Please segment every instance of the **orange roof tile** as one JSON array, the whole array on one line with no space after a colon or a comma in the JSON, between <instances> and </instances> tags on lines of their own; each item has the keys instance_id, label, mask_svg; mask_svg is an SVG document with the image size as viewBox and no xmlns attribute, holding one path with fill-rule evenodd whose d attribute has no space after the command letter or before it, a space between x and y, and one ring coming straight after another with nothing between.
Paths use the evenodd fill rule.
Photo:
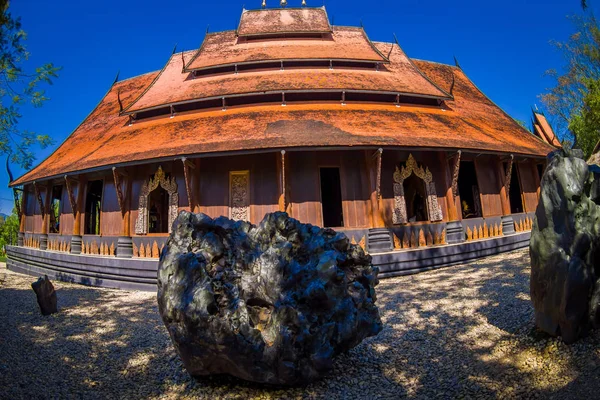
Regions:
<instances>
[{"instance_id":1,"label":"orange roof tile","mask_svg":"<svg viewBox=\"0 0 600 400\"><path fill-rule=\"evenodd\" d=\"M389 58L390 64L381 67L380 71L360 69L336 68L332 70L328 68L269 70L224 74L194 78L190 74L182 73L183 62L181 52L172 56L156 80L140 98L124 111L131 113L154 108L168 104L186 102L191 100L232 95L271 92L314 90L341 90L382 91L439 98L449 98L448 94L441 90L423 76L406 55L398 46L394 46ZM189 60L193 52L189 51L183 54L184 59Z\"/></svg>"},{"instance_id":2,"label":"orange roof tile","mask_svg":"<svg viewBox=\"0 0 600 400\"><path fill-rule=\"evenodd\" d=\"M231 108L224 112L214 110L177 115L173 118L160 118L145 120L128 125L126 116L118 116L117 91L121 92L121 99L131 99L143 90L157 74L153 73L117 83L90 115L56 151L39 165L12 183L16 185L62 174L152 159L208 153L288 148L358 146L391 146L459 149L475 151L523 154L533 156L545 156L552 148L526 131L480 92L460 69L446 65L414 60L415 64L431 79L448 92L454 76L453 100L446 101L445 111L435 107L404 105L398 108L393 105L377 104L290 104L286 107L271 105Z\"/></svg>"},{"instance_id":3,"label":"orange roof tile","mask_svg":"<svg viewBox=\"0 0 600 400\"><path fill-rule=\"evenodd\" d=\"M379 53L370 42L362 28L346 27L336 27L333 33L322 39L307 38L285 39L274 39L255 41L239 41L234 31L228 31L208 34L201 47L186 67L187 71L196 70L220 66L268 61L308 59L313 60L355 60L379 62L387 62L386 58Z\"/></svg>"},{"instance_id":4,"label":"orange roof tile","mask_svg":"<svg viewBox=\"0 0 600 400\"><path fill-rule=\"evenodd\" d=\"M275 34L290 33L321 33L330 32L331 30L327 14L324 7L320 8L293 8L277 9L245 10L243 11L237 31L239 36L249 36Z\"/></svg>"},{"instance_id":5,"label":"orange roof tile","mask_svg":"<svg viewBox=\"0 0 600 400\"><path fill-rule=\"evenodd\" d=\"M536 121L536 125L538 125L541 132L537 134L545 141L551 145L557 147L561 147L562 145L556 136L552 128L548 122L544 114L539 113L534 111L534 116Z\"/></svg>"}]
</instances>

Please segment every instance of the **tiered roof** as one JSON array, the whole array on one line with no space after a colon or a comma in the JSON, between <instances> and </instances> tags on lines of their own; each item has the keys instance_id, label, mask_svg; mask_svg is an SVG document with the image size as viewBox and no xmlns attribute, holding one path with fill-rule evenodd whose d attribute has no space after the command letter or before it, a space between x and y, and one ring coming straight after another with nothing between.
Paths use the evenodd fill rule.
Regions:
<instances>
[{"instance_id":1,"label":"tiered roof","mask_svg":"<svg viewBox=\"0 0 600 400\"><path fill-rule=\"evenodd\" d=\"M389 59L389 64L377 68L297 68L219 74L195 77L192 72L183 71L185 65L189 70L213 58L223 62L244 59L246 53L233 43L231 33L225 32L209 36L200 50L174 54L162 70L115 83L96 108L53 154L32 170L11 184L15 185L85 171L200 154L222 154L238 152L334 147L364 147L381 146L441 149L520 154L530 156L544 156L553 148L525 130L484 95L458 67L411 59L395 43L371 43L361 29L332 27L333 46L366 49ZM191 109L168 116L155 116L142 119L131 119L144 110L172 105L178 106L199 99L271 92L319 92L332 90L377 93L406 94L428 98L428 102L413 102L394 96L400 103L374 101L368 97L352 101L307 101L289 102L285 108L281 103L251 104L228 108ZM282 10L244 12L239 30L250 34L273 30L273 15L279 14L285 23L285 31L323 28L322 22L316 22L324 9L311 9L309 23L288 23ZM265 48L292 53L296 47L303 58L308 55L299 39L291 39L274 46L270 41L264 42ZM226 37L229 44L221 50L217 44L206 45L215 37ZM294 15L303 15L304 10L287 9ZM267 28L259 29L263 22Z\"/></svg>"},{"instance_id":2,"label":"tiered roof","mask_svg":"<svg viewBox=\"0 0 600 400\"><path fill-rule=\"evenodd\" d=\"M274 9L252 10L243 10L237 32L240 37L247 37L267 35L275 35L295 33L309 33L313 34L320 33L327 33L332 31L327 14L324 7L319 8L288 8Z\"/></svg>"}]
</instances>

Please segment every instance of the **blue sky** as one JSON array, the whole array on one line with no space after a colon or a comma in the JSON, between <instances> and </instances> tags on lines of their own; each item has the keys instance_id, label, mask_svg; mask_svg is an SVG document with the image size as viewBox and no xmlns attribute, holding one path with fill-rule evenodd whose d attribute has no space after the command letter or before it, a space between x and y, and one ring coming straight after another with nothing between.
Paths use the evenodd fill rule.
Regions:
<instances>
[{"instance_id":1,"label":"blue sky","mask_svg":"<svg viewBox=\"0 0 600 400\"><path fill-rule=\"evenodd\" d=\"M168 59L176 43L179 51L199 48L208 25L211 32L236 28L243 4L248 8L259 8L262 0L168 2L153 0L140 1L106 0L102 2L70 1L13 0L10 7L13 15L21 16L23 27L28 33L27 45L31 54L29 68L49 62L62 67L59 79L46 91L51 100L40 109L23 108L21 128L51 135L56 145L37 151L37 162L42 161L69 135L96 105L111 85L119 70L121 79L160 69ZM493 2L483 1L443 1L385 0L381 1L325 0L328 13L335 25L359 25L361 20L370 38L377 41L392 41L394 32L401 46L410 57L453 64L453 56L457 57L463 69L479 88L514 118L529 122L532 105L541 103L537 96L554 83L543 73L550 68L560 69L563 64L562 56L549 44L550 40L565 41L575 29L566 16L581 13L579 0L513 0ZM0 212L9 213L12 208L11 192L7 187L8 177L1 167L0 178L6 184L0 186ZM309 6L321 6L323 1L307 0ZM289 6L299 6L302 0L288 0ZM24 171L13 165L13 173L19 177ZM267 6L277 6L279 1L267 0ZM597 11L598 5L594 2L590 5Z\"/></svg>"}]
</instances>

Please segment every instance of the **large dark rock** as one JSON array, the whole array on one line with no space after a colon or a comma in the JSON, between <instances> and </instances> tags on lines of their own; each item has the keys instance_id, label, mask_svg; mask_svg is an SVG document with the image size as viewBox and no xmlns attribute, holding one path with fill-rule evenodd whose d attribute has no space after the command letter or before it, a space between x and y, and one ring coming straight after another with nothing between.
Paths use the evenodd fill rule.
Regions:
<instances>
[{"instance_id":1,"label":"large dark rock","mask_svg":"<svg viewBox=\"0 0 600 400\"><path fill-rule=\"evenodd\" d=\"M382 327L374 296L378 270L371 265L371 258L359 246L351 244L344 234L299 222L284 213L267 214L258 226L221 217L214 220L205 215L181 212L176 220L170 237L160 259L158 275L158 303L160 313L185 367L192 376L228 374L250 381L288 385L307 383L318 378L331 369L333 357L358 345L364 338L376 335Z\"/></svg>"},{"instance_id":2,"label":"large dark rock","mask_svg":"<svg viewBox=\"0 0 600 400\"><path fill-rule=\"evenodd\" d=\"M32 288L36 294L38 304L40 308L42 315L49 315L57 312L57 300L56 293L54 287L46 275L42 279L41 277L35 282L31 284Z\"/></svg>"},{"instance_id":3,"label":"large dark rock","mask_svg":"<svg viewBox=\"0 0 600 400\"><path fill-rule=\"evenodd\" d=\"M599 194L600 182L600 168L596 166L588 166L579 154L558 150L549 156L550 160L541 182L541 195L531 236L530 248L531 262L531 296L535 311L536 323L539 328L549 334L562 337L565 342L571 343L587 333L590 327L595 328L600 327L600 198Z\"/></svg>"}]
</instances>

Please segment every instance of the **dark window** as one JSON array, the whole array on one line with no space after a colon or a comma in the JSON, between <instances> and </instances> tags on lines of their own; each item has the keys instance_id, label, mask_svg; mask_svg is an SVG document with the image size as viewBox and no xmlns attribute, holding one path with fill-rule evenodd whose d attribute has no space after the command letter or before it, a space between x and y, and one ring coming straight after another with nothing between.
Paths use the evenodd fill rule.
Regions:
<instances>
[{"instance_id":1,"label":"dark window","mask_svg":"<svg viewBox=\"0 0 600 400\"><path fill-rule=\"evenodd\" d=\"M511 210L511 214L519 213L523 213L523 206L521 194L521 190L519 177L517 164L513 162L513 166L512 168L509 195Z\"/></svg>"},{"instance_id":2,"label":"dark window","mask_svg":"<svg viewBox=\"0 0 600 400\"><path fill-rule=\"evenodd\" d=\"M344 227L341 192L341 188L339 168L320 168L321 196L323 215L323 223L325 227Z\"/></svg>"},{"instance_id":3,"label":"dark window","mask_svg":"<svg viewBox=\"0 0 600 400\"><path fill-rule=\"evenodd\" d=\"M403 184L405 197L408 222L428 221L427 208L426 203L427 195L424 181L418 177L413 173L411 176L404 180Z\"/></svg>"},{"instance_id":4,"label":"dark window","mask_svg":"<svg viewBox=\"0 0 600 400\"><path fill-rule=\"evenodd\" d=\"M168 233L168 207L169 197L168 192L159 186L159 187L150 193L148 197L148 233Z\"/></svg>"},{"instance_id":5,"label":"dark window","mask_svg":"<svg viewBox=\"0 0 600 400\"><path fill-rule=\"evenodd\" d=\"M458 183L458 187L461 203L462 219L474 218L482 217L481 203L479 194L480 194L474 162L468 161L461 161L460 165Z\"/></svg>"},{"instance_id":6,"label":"dark window","mask_svg":"<svg viewBox=\"0 0 600 400\"><path fill-rule=\"evenodd\" d=\"M50 220L49 233L60 233L60 220L61 208L62 190L62 186L52 186L52 194L50 206Z\"/></svg>"},{"instance_id":7,"label":"dark window","mask_svg":"<svg viewBox=\"0 0 600 400\"><path fill-rule=\"evenodd\" d=\"M101 200L102 202L103 180L90 181L87 186L86 207L85 229L84 234L100 235Z\"/></svg>"},{"instance_id":8,"label":"dark window","mask_svg":"<svg viewBox=\"0 0 600 400\"><path fill-rule=\"evenodd\" d=\"M537 170L540 181L541 181L543 175L544 169L544 168L543 164L537 164Z\"/></svg>"}]
</instances>

